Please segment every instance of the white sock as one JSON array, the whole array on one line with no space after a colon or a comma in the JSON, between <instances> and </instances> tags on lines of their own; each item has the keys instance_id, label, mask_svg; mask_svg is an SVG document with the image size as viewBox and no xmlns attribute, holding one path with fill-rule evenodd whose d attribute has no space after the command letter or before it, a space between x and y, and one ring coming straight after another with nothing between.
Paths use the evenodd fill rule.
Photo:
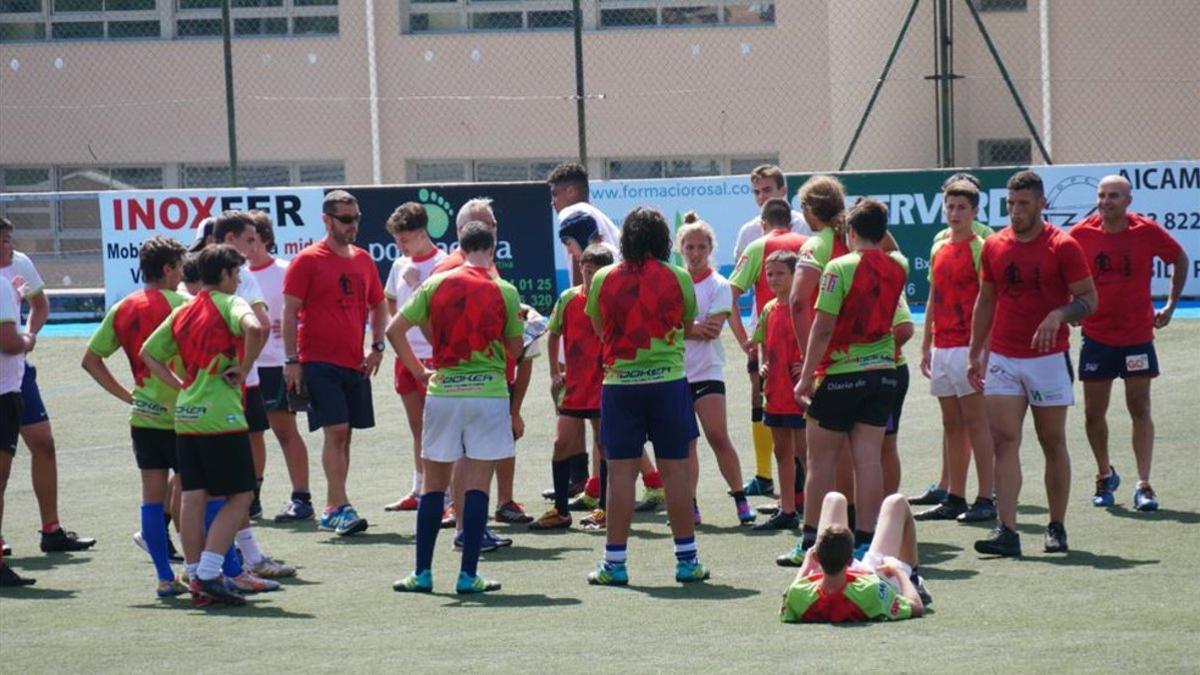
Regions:
<instances>
[{"instance_id":1,"label":"white sock","mask_svg":"<svg viewBox=\"0 0 1200 675\"><path fill-rule=\"evenodd\" d=\"M247 565L252 567L261 563L265 557L256 539L252 528L248 527L237 532L235 536L235 541L238 549L240 550Z\"/></svg>"},{"instance_id":2,"label":"white sock","mask_svg":"<svg viewBox=\"0 0 1200 675\"><path fill-rule=\"evenodd\" d=\"M205 581L215 579L220 576L224 557L222 554L205 550L202 554L196 573L198 579Z\"/></svg>"},{"instance_id":3,"label":"white sock","mask_svg":"<svg viewBox=\"0 0 1200 675\"><path fill-rule=\"evenodd\" d=\"M198 578L197 575L199 565L198 561L193 563L185 563L185 569L189 580L192 579Z\"/></svg>"},{"instance_id":4,"label":"white sock","mask_svg":"<svg viewBox=\"0 0 1200 675\"><path fill-rule=\"evenodd\" d=\"M422 494L423 478L423 473L418 471L413 474L412 493L418 496Z\"/></svg>"}]
</instances>

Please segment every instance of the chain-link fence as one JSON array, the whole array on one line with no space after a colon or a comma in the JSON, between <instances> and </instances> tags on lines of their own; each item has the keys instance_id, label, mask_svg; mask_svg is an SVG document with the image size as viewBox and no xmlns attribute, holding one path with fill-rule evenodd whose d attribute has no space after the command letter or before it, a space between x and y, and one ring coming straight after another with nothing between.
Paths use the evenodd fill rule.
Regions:
<instances>
[{"instance_id":1,"label":"chain-link fence","mask_svg":"<svg viewBox=\"0 0 1200 675\"><path fill-rule=\"evenodd\" d=\"M1200 103L1199 2L1178 0L601 0L230 0L233 125L227 113L221 0L0 0L0 193L130 188L356 184L541 179L557 161L579 158L584 145L593 177L622 179L744 173L761 162L776 162L789 171L1006 165L1049 160L1060 163L1164 159L1200 156L1200 126L1188 121ZM94 206L32 197L0 202L0 213L19 222L21 246L45 258L84 259L100 246ZM231 165L230 126L238 158L236 181ZM83 269L60 277L93 279ZM575 22L581 27L577 62Z\"/></svg>"}]
</instances>

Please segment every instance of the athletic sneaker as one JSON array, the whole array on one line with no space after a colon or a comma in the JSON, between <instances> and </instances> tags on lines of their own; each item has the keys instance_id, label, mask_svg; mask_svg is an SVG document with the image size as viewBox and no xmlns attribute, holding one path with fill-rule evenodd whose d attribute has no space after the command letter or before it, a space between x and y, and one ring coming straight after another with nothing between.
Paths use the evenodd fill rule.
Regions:
<instances>
[{"instance_id":1,"label":"athletic sneaker","mask_svg":"<svg viewBox=\"0 0 1200 675\"><path fill-rule=\"evenodd\" d=\"M366 531L369 525L367 520L359 516L353 506L346 504L341 510L339 518L336 524L335 533L340 536L348 536L360 533Z\"/></svg>"},{"instance_id":2,"label":"athletic sneaker","mask_svg":"<svg viewBox=\"0 0 1200 675\"><path fill-rule=\"evenodd\" d=\"M1018 533L1014 530L1009 528L1002 523L998 523L989 533L987 537L974 543L974 549L979 553L991 555L1019 557L1021 553L1020 538Z\"/></svg>"},{"instance_id":3,"label":"athletic sneaker","mask_svg":"<svg viewBox=\"0 0 1200 675\"><path fill-rule=\"evenodd\" d=\"M411 493L397 501L385 506L385 511L416 511L419 505L419 494Z\"/></svg>"},{"instance_id":4,"label":"athletic sneaker","mask_svg":"<svg viewBox=\"0 0 1200 675\"><path fill-rule=\"evenodd\" d=\"M1093 505L1097 507L1108 507L1113 505L1114 501L1114 493L1120 484L1120 477L1116 470L1110 464L1110 474L1106 477L1097 476L1096 481L1096 491L1092 498Z\"/></svg>"},{"instance_id":5,"label":"athletic sneaker","mask_svg":"<svg viewBox=\"0 0 1200 675\"><path fill-rule=\"evenodd\" d=\"M523 505L517 502L511 500L506 503L498 507L494 514L494 521L499 522L513 524L526 524L535 520L525 512Z\"/></svg>"},{"instance_id":6,"label":"athletic sneaker","mask_svg":"<svg viewBox=\"0 0 1200 675\"><path fill-rule=\"evenodd\" d=\"M332 532L336 531L337 526L340 521L340 514L342 507L329 511L325 511L318 523L317 528L319 531Z\"/></svg>"},{"instance_id":7,"label":"athletic sneaker","mask_svg":"<svg viewBox=\"0 0 1200 675\"><path fill-rule=\"evenodd\" d=\"M393 589L398 592L419 593L431 593L433 589L433 583L431 571L427 569L420 572L414 571L401 580L394 582Z\"/></svg>"},{"instance_id":8,"label":"athletic sneaker","mask_svg":"<svg viewBox=\"0 0 1200 675\"><path fill-rule=\"evenodd\" d=\"M1048 553L1063 552L1068 552L1067 534L1064 526L1061 522L1051 521L1047 526L1045 533L1044 547L1044 551Z\"/></svg>"},{"instance_id":9,"label":"athletic sneaker","mask_svg":"<svg viewBox=\"0 0 1200 675\"><path fill-rule=\"evenodd\" d=\"M470 575L465 572L460 571L456 585L456 593L461 595L470 594L475 594L501 590L501 583L497 581L487 579L479 575Z\"/></svg>"},{"instance_id":10,"label":"athletic sneaker","mask_svg":"<svg viewBox=\"0 0 1200 675\"><path fill-rule=\"evenodd\" d=\"M1136 488L1133 495L1133 501L1135 510L1143 512L1150 512L1158 510L1159 506L1156 494L1152 488L1147 484Z\"/></svg>"},{"instance_id":11,"label":"athletic sneaker","mask_svg":"<svg viewBox=\"0 0 1200 675\"><path fill-rule=\"evenodd\" d=\"M290 500L272 519L277 523L296 522L309 520L313 519L315 514L312 503L299 498Z\"/></svg>"},{"instance_id":12,"label":"athletic sneaker","mask_svg":"<svg viewBox=\"0 0 1200 675\"><path fill-rule=\"evenodd\" d=\"M590 511L595 509L598 504L598 498L587 495L586 492L582 492L568 502L568 509L571 511Z\"/></svg>"},{"instance_id":13,"label":"athletic sneaker","mask_svg":"<svg viewBox=\"0 0 1200 675\"><path fill-rule=\"evenodd\" d=\"M706 580L710 578L710 573L698 559L694 559L690 561L677 561L676 566L675 578L677 582L684 583L692 583Z\"/></svg>"},{"instance_id":14,"label":"athletic sneaker","mask_svg":"<svg viewBox=\"0 0 1200 675\"><path fill-rule=\"evenodd\" d=\"M513 543L513 539L511 538L501 536L490 528L485 527L483 535L484 541L493 543L498 547L510 547Z\"/></svg>"},{"instance_id":15,"label":"athletic sneaker","mask_svg":"<svg viewBox=\"0 0 1200 675\"><path fill-rule=\"evenodd\" d=\"M773 515L779 511L779 501L774 501L758 505L755 510L759 513L765 515Z\"/></svg>"},{"instance_id":16,"label":"athletic sneaker","mask_svg":"<svg viewBox=\"0 0 1200 675\"><path fill-rule=\"evenodd\" d=\"M955 520L961 515L967 512L967 506L964 499L952 503L948 499L940 504L932 508L919 512L913 516L915 521L930 521Z\"/></svg>"},{"instance_id":17,"label":"athletic sneaker","mask_svg":"<svg viewBox=\"0 0 1200 675\"><path fill-rule=\"evenodd\" d=\"M939 504L945 500L948 494L946 490L942 490L935 484L931 484L922 494L916 497L910 497L908 500L910 505L935 505Z\"/></svg>"},{"instance_id":18,"label":"athletic sneaker","mask_svg":"<svg viewBox=\"0 0 1200 675\"><path fill-rule=\"evenodd\" d=\"M933 600L931 595L926 588L924 583L924 579L915 573L910 577L910 581L912 582L923 605L927 606L932 604Z\"/></svg>"},{"instance_id":19,"label":"athletic sneaker","mask_svg":"<svg viewBox=\"0 0 1200 675\"><path fill-rule=\"evenodd\" d=\"M588 583L592 585L617 586L623 586L627 585L629 580L627 569L625 563L608 563L602 560L593 572L589 573L587 577Z\"/></svg>"},{"instance_id":20,"label":"athletic sneaker","mask_svg":"<svg viewBox=\"0 0 1200 675\"><path fill-rule=\"evenodd\" d=\"M764 522L753 526L753 531L768 531L777 530L794 529L800 526L800 520L797 513L784 514L781 510Z\"/></svg>"},{"instance_id":21,"label":"athletic sneaker","mask_svg":"<svg viewBox=\"0 0 1200 675\"><path fill-rule=\"evenodd\" d=\"M773 479L761 477L756 475L745 483L743 490L746 496L754 496L775 497L774 490Z\"/></svg>"},{"instance_id":22,"label":"athletic sneaker","mask_svg":"<svg viewBox=\"0 0 1200 675\"><path fill-rule=\"evenodd\" d=\"M756 519L756 514L752 511L747 502L736 502L737 515L740 525L750 525L754 523Z\"/></svg>"},{"instance_id":23,"label":"athletic sneaker","mask_svg":"<svg viewBox=\"0 0 1200 675\"><path fill-rule=\"evenodd\" d=\"M41 538L40 547L43 552L70 552L86 550L97 544L94 538L81 538L75 532L63 530L61 527L50 533L41 532Z\"/></svg>"},{"instance_id":24,"label":"athletic sneaker","mask_svg":"<svg viewBox=\"0 0 1200 675\"><path fill-rule=\"evenodd\" d=\"M456 512L452 503L444 508L441 524L441 528L443 529L456 527L457 523L456 518Z\"/></svg>"},{"instance_id":25,"label":"athletic sneaker","mask_svg":"<svg viewBox=\"0 0 1200 675\"><path fill-rule=\"evenodd\" d=\"M806 552L802 545L802 540L798 540L792 550L788 553L781 555L776 558L776 565L783 567L802 567L805 558Z\"/></svg>"},{"instance_id":26,"label":"athletic sneaker","mask_svg":"<svg viewBox=\"0 0 1200 675\"><path fill-rule=\"evenodd\" d=\"M573 521L570 514L560 514L556 508L552 507L540 517L529 525L529 530L552 530L569 528Z\"/></svg>"},{"instance_id":27,"label":"athletic sneaker","mask_svg":"<svg viewBox=\"0 0 1200 675\"><path fill-rule=\"evenodd\" d=\"M261 518L263 511L261 502L259 498L254 498L249 508L248 517L252 520L257 520Z\"/></svg>"},{"instance_id":28,"label":"athletic sneaker","mask_svg":"<svg viewBox=\"0 0 1200 675\"><path fill-rule=\"evenodd\" d=\"M193 607L203 607L217 603L232 606L242 606L246 604L245 598L240 594L227 586L223 577L219 576L213 579L207 580L194 579L189 582L189 589L192 595Z\"/></svg>"},{"instance_id":29,"label":"athletic sneaker","mask_svg":"<svg viewBox=\"0 0 1200 675\"><path fill-rule=\"evenodd\" d=\"M295 567L280 562L265 556L259 563L247 566L248 571L257 576L266 579L273 579L291 577L296 576L296 571Z\"/></svg>"},{"instance_id":30,"label":"athletic sneaker","mask_svg":"<svg viewBox=\"0 0 1200 675\"><path fill-rule=\"evenodd\" d=\"M189 592L188 585L177 579L169 581L159 581L156 591L157 598L164 599L175 597Z\"/></svg>"},{"instance_id":31,"label":"athletic sneaker","mask_svg":"<svg viewBox=\"0 0 1200 675\"><path fill-rule=\"evenodd\" d=\"M596 508L581 520L582 527L587 530L602 530L606 529L606 511L600 508Z\"/></svg>"},{"instance_id":32,"label":"athletic sneaker","mask_svg":"<svg viewBox=\"0 0 1200 675\"><path fill-rule=\"evenodd\" d=\"M991 521L997 519L997 512L994 499L978 497L968 510L957 517L957 521L961 523L982 522Z\"/></svg>"},{"instance_id":33,"label":"athletic sneaker","mask_svg":"<svg viewBox=\"0 0 1200 675\"><path fill-rule=\"evenodd\" d=\"M168 557L171 562L183 562L183 556L177 550L170 535L168 534L167 542L168 550ZM139 530L134 533L132 537L134 542L139 548L148 553L148 549ZM9 555L7 552L5 555Z\"/></svg>"},{"instance_id":34,"label":"athletic sneaker","mask_svg":"<svg viewBox=\"0 0 1200 675\"><path fill-rule=\"evenodd\" d=\"M634 505L634 512L656 512L665 507L665 488L644 488L642 499Z\"/></svg>"},{"instance_id":35,"label":"athletic sneaker","mask_svg":"<svg viewBox=\"0 0 1200 675\"><path fill-rule=\"evenodd\" d=\"M35 579L20 576L5 563L0 562L0 587L16 587L32 585L36 583Z\"/></svg>"},{"instance_id":36,"label":"athletic sneaker","mask_svg":"<svg viewBox=\"0 0 1200 675\"><path fill-rule=\"evenodd\" d=\"M486 553L499 549L500 545L487 537L486 532L481 541L480 553ZM458 532L453 541L453 547L457 550L462 550L464 542L463 532Z\"/></svg>"},{"instance_id":37,"label":"athletic sneaker","mask_svg":"<svg viewBox=\"0 0 1200 675\"><path fill-rule=\"evenodd\" d=\"M243 571L243 573L235 577L228 578L228 582L238 591L243 593L252 594L275 591L280 589L280 584L274 580L261 578L248 571Z\"/></svg>"},{"instance_id":38,"label":"athletic sneaker","mask_svg":"<svg viewBox=\"0 0 1200 675\"><path fill-rule=\"evenodd\" d=\"M12 547L0 536L0 551L4 557L10 557L12 554Z\"/></svg>"}]
</instances>

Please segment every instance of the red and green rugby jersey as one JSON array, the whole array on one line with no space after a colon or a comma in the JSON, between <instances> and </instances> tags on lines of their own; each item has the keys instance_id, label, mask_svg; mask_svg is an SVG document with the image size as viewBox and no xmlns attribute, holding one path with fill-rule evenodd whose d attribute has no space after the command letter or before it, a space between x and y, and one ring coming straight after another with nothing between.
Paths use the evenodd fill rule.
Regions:
<instances>
[{"instance_id":1,"label":"red and green rugby jersey","mask_svg":"<svg viewBox=\"0 0 1200 675\"><path fill-rule=\"evenodd\" d=\"M931 286L934 290L934 302L931 309L934 326L934 346L938 348L964 347L969 345L974 306L979 292L979 275L984 239L977 235L963 242L953 242L948 238L935 241L931 249L929 279Z\"/></svg>"},{"instance_id":2,"label":"red and green rugby jersey","mask_svg":"<svg viewBox=\"0 0 1200 675\"><path fill-rule=\"evenodd\" d=\"M820 282L816 310L837 316L835 330L818 370L831 375L895 367L895 343L891 333L899 302L907 280L907 261L899 252L885 253L878 249L853 252L835 259L828 264Z\"/></svg>"},{"instance_id":3,"label":"red and green rugby jersey","mask_svg":"<svg viewBox=\"0 0 1200 675\"><path fill-rule=\"evenodd\" d=\"M141 348L153 331L166 320L173 310L186 302L184 295L168 290L139 290L127 296L111 307L89 342L88 349L101 358L107 358L119 350L123 351L130 365L135 385L131 392L133 400L129 420L132 427L158 429L174 429L174 409L178 393L152 374L139 355ZM185 376L178 358L166 362L181 377Z\"/></svg>"},{"instance_id":4,"label":"red and green rugby jersey","mask_svg":"<svg viewBox=\"0 0 1200 675\"><path fill-rule=\"evenodd\" d=\"M755 314L761 314L765 306L774 296L767 283L765 269L765 260L777 250L788 250L798 254L808 238L801 234L794 233L787 229L774 229L750 244L740 257L730 279L730 284L742 292L754 287L755 295Z\"/></svg>"},{"instance_id":5,"label":"red and green rugby jersey","mask_svg":"<svg viewBox=\"0 0 1200 675\"><path fill-rule=\"evenodd\" d=\"M242 388L230 386L221 375L227 370L240 364L244 347L242 320L254 312L245 300L237 296L204 289L191 301L175 310L145 341L145 349L153 357L165 363L178 356L184 368L183 388L178 395L175 411L175 429L177 434L186 435L222 434L247 431Z\"/></svg>"},{"instance_id":6,"label":"red and green rugby jersey","mask_svg":"<svg viewBox=\"0 0 1200 675\"><path fill-rule=\"evenodd\" d=\"M508 360L504 339L522 336L523 324L518 317L520 299L515 287L501 279L492 277L487 269L466 265L447 272L434 274L415 290L400 312L413 325L427 325L436 372L429 382L428 396L440 397L507 398L506 364Z\"/></svg>"},{"instance_id":7,"label":"red and green rugby jersey","mask_svg":"<svg viewBox=\"0 0 1200 675\"><path fill-rule=\"evenodd\" d=\"M905 296L905 292L902 292L893 319L893 329L897 326L907 323L913 323L912 315ZM907 360L903 353L901 345L893 340L894 344L894 349L895 365L898 367L907 364Z\"/></svg>"},{"instance_id":8,"label":"red and green rugby jersey","mask_svg":"<svg viewBox=\"0 0 1200 675\"><path fill-rule=\"evenodd\" d=\"M604 371L600 338L595 332L590 319L585 312L588 297L582 291L582 286L575 286L564 291L555 305L548 326L549 333L561 335L566 365L564 388L559 408L569 410L599 410Z\"/></svg>"},{"instance_id":9,"label":"red and green rugby jersey","mask_svg":"<svg viewBox=\"0 0 1200 675\"><path fill-rule=\"evenodd\" d=\"M799 252L799 259L797 263L798 271L802 266L814 269L819 273L823 273L827 264L833 259L849 253L843 237L838 235L834 228L825 228L807 239ZM819 286L812 293L812 302L815 307L819 292Z\"/></svg>"},{"instance_id":10,"label":"red and green rugby jersey","mask_svg":"<svg viewBox=\"0 0 1200 675\"><path fill-rule=\"evenodd\" d=\"M796 382L791 373L791 365L803 363L803 355L796 337L791 314L786 303L781 305L775 297L764 306L753 337L756 342L763 344L766 361L769 365L767 378L762 387L766 400L765 411L774 415L803 415L805 410L794 398L794 387Z\"/></svg>"},{"instance_id":11,"label":"red and green rugby jersey","mask_svg":"<svg viewBox=\"0 0 1200 675\"><path fill-rule=\"evenodd\" d=\"M846 585L837 592L827 594L820 588L823 574L819 572L806 578L797 577L784 594L784 601L780 611L780 622L821 622L836 623L910 619L912 615L912 608L908 599L897 593L889 584L873 574L854 569L846 571Z\"/></svg>"},{"instance_id":12,"label":"red and green rugby jersey","mask_svg":"<svg viewBox=\"0 0 1200 675\"><path fill-rule=\"evenodd\" d=\"M697 312L694 286L687 271L662 261L647 259L640 266L625 262L599 269L593 278L585 310L588 316L599 320L602 328L603 359L606 385L625 385L667 382L685 378L683 322L693 320Z\"/></svg>"}]
</instances>

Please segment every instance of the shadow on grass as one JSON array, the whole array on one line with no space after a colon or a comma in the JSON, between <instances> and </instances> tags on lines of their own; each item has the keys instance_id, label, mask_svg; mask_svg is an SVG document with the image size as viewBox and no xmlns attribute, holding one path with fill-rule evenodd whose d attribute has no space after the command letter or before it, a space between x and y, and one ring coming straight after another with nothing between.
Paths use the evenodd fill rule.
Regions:
<instances>
[{"instance_id":1,"label":"shadow on grass","mask_svg":"<svg viewBox=\"0 0 1200 675\"><path fill-rule=\"evenodd\" d=\"M91 556L81 556L62 553L37 557L16 559L14 569L20 570L41 571L49 570L58 567L85 563L91 561Z\"/></svg>"},{"instance_id":2,"label":"shadow on grass","mask_svg":"<svg viewBox=\"0 0 1200 675\"><path fill-rule=\"evenodd\" d=\"M284 588L295 586L312 586L321 584L324 582L304 578L297 576L274 579Z\"/></svg>"},{"instance_id":3,"label":"shadow on grass","mask_svg":"<svg viewBox=\"0 0 1200 675\"><path fill-rule=\"evenodd\" d=\"M1115 517L1155 522L1164 521L1185 524L1193 524L1200 523L1200 513L1165 509L1149 512L1141 512L1130 510L1122 506L1109 507L1108 512Z\"/></svg>"},{"instance_id":4,"label":"shadow on grass","mask_svg":"<svg viewBox=\"0 0 1200 675\"><path fill-rule=\"evenodd\" d=\"M1143 566L1160 564L1160 560L1137 560L1114 555L1097 554L1072 548L1066 555L1054 554L1048 554L1044 556L1030 557L1022 557L1023 561L1067 567L1087 567L1104 570L1118 570L1131 569Z\"/></svg>"},{"instance_id":5,"label":"shadow on grass","mask_svg":"<svg viewBox=\"0 0 1200 675\"><path fill-rule=\"evenodd\" d=\"M759 595L761 590L746 588L740 588L722 584L706 583L690 583L658 587L638 586L632 585L625 587L628 591L637 592L653 598L664 600L684 600L688 601L703 600L728 600L745 598Z\"/></svg>"},{"instance_id":6,"label":"shadow on grass","mask_svg":"<svg viewBox=\"0 0 1200 675\"><path fill-rule=\"evenodd\" d=\"M295 612L291 612L277 605L267 604L262 601L248 600L247 604L241 607L232 607L221 605L215 605L202 609L196 609L191 606L190 596L184 595L174 599L128 606L132 609L151 610L188 611L194 614L222 618L226 617L233 618L291 619L308 620L318 618L314 614Z\"/></svg>"},{"instance_id":7,"label":"shadow on grass","mask_svg":"<svg viewBox=\"0 0 1200 675\"><path fill-rule=\"evenodd\" d=\"M34 586L10 587L0 589L0 598L11 599L50 600L73 599L78 591L67 589L55 589L32 585Z\"/></svg>"},{"instance_id":8,"label":"shadow on grass","mask_svg":"<svg viewBox=\"0 0 1200 675\"><path fill-rule=\"evenodd\" d=\"M534 560L558 560L566 553L576 551L588 551L594 549L590 547L549 547L545 548L515 546L504 548L485 554L488 561L502 562L509 561Z\"/></svg>"},{"instance_id":9,"label":"shadow on grass","mask_svg":"<svg viewBox=\"0 0 1200 675\"><path fill-rule=\"evenodd\" d=\"M410 535L393 532L388 533L362 534L344 537L333 536L327 539L318 540L319 544L325 545L352 546L375 545L396 545L415 544L415 535Z\"/></svg>"},{"instance_id":10,"label":"shadow on grass","mask_svg":"<svg viewBox=\"0 0 1200 675\"><path fill-rule=\"evenodd\" d=\"M1047 514L1049 510L1045 507L1037 505L1025 504L1019 504L1017 507L1018 514L1030 515Z\"/></svg>"},{"instance_id":11,"label":"shadow on grass","mask_svg":"<svg viewBox=\"0 0 1200 675\"><path fill-rule=\"evenodd\" d=\"M934 542L918 542L918 549L922 570L927 569L926 565L933 565L953 559L962 551L961 547L949 544Z\"/></svg>"},{"instance_id":12,"label":"shadow on grass","mask_svg":"<svg viewBox=\"0 0 1200 675\"><path fill-rule=\"evenodd\" d=\"M928 565L922 564L919 570L921 576L926 580L945 581L955 581L973 578L979 574L979 570L967 569L942 569Z\"/></svg>"},{"instance_id":13,"label":"shadow on grass","mask_svg":"<svg viewBox=\"0 0 1200 675\"><path fill-rule=\"evenodd\" d=\"M672 534L668 531L666 532L654 531L646 529L631 529L629 533L629 537L635 539L640 539L657 540L671 538Z\"/></svg>"},{"instance_id":14,"label":"shadow on grass","mask_svg":"<svg viewBox=\"0 0 1200 675\"><path fill-rule=\"evenodd\" d=\"M568 597L558 598L549 597L543 594L506 594L501 591L497 593L489 593L450 597L450 602L445 603L443 607L478 608L508 608L535 607L539 608L569 606L582 604L581 599Z\"/></svg>"}]
</instances>

